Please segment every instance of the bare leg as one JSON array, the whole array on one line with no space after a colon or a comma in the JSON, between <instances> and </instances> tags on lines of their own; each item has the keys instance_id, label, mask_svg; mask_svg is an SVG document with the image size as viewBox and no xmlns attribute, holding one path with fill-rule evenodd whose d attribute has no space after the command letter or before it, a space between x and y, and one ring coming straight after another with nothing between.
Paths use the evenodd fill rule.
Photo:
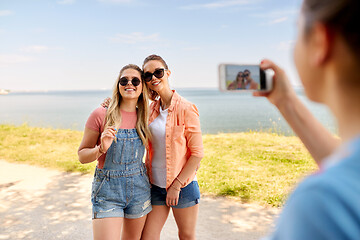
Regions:
<instances>
[{"instance_id":1,"label":"bare leg","mask_svg":"<svg viewBox=\"0 0 360 240\"><path fill-rule=\"evenodd\" d=\"M137 240L141 238L141 236L145 223L147 216L147 215L140 218L134 219L126 219L125 217L123 224L122 240L132 240L136 239Z\"/></svg>"},{"instance_id":2,"label":"bare leg","mask_svg":"<svg viewBox=\"0 0 360 240\"><path fill-rule=\"evenodd\" d=\"M161 231L165 223L169 213L170 207L169 207L165 205L157 206L159 205L154 205L152 206L152 210L147 216L147 217L144 229L142 235L142 240L159 240Z\"/></svg>"},{"instance_id":3,"label":"bare leg","mask_svg":"<svg viewBox=\"0 0 360 240\"><path fill-rule=\"evenodd\" d=\"M113 218L112 218L93 219L92 224L93 222L93 232L94 240L119 240L121 235L123 220L123 218L115 217Z\"/></svg>"},{"instance_id":4,"label":"bare leg","mask_svg":"<svg viewBox=\"0 0 360 240\"><path fill-rule=\"evenodd\" d=\"M195 204L197 205L191 207L179 209L175 208L172 208L175 220L177 224L179 231L179 239L182 240L195 240L196 238L195 234L197 219L198 218L199 204Z\"/></svg>"}]
</instances>

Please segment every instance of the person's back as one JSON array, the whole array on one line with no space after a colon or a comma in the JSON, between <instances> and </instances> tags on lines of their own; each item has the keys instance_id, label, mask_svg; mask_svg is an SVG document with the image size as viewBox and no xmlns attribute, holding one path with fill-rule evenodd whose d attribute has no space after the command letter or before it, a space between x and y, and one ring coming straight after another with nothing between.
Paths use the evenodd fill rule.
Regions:
<instances>
[{"instance_id":1,"label":"person's back","mask_svg":"<svg viewBox=\"0 0 360 240\"><path fill-rule=\"evenodd\" d=\"M314 117L297 96L283 70L270 61L265 60L260 64L263 70L270 69L274 70L274 89L268 93L254 93L258 96L267 96L271 103L275 105L304 144L320 167L320 171L314 174L301 183L289 198L280 217L272 239L294 240L299 239L313 240L344 239L360 239L360 77L358 73L360 65L360 32L358 24L360 20L360 0L304 0L298 23L299 32L294 50L294 60L307 97L313 101L327 105L334 115L337 122L340 140L335 137Z\"/></svg>"},{"instance_id":2,"label":"person's back","mask_svg":"<svg viewBox=\"0 0 360 240\"><path fill-rule=\"evenodd\" d=\"M317 173L309 177L301 184L298 187L289 199L283 211L272 239L290 239L294 240L299 239L360 239L360 137L340 149L328 158L324 160L325 165L330 164Z\"/></svg>"}]
</instances>

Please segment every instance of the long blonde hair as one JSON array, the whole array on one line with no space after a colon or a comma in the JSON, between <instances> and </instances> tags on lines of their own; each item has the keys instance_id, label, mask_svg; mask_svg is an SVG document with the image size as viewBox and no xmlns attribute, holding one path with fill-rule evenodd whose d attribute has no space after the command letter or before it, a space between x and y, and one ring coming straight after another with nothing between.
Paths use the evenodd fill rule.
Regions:
<instances>
[{"instance_id":1,"label":"long blonde hair","mask_svg":"<svg viewBox=\"0 0 360 240\"><path fill-rule=\"evenodd\" d=\"M142 92L138 98L137 107L137 116L136 129L138 134L142 141L145 146L148 146L148 142L151 137L151 133L148 126L149 110L149 105L148 92L144 81L141 77L142 85ZM112 94L111 101L108 108L105 119L105 128L109 126L113 126L116 124L121 124L121 117L120 106L122 97L119 91L119 86L118 88L120 78L124 71L128 69L133 69L139 72L142 77L142 71L137 65L133 64L128 64L122 68L116 81L114 85Z\"/></svg>"}]
</instances>

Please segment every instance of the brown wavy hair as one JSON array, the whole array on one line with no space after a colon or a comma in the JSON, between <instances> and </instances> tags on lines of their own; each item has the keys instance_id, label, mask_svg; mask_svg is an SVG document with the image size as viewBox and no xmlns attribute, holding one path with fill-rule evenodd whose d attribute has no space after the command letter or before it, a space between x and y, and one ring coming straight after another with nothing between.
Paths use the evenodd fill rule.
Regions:
<instances>
[{"instance_id":1,"label":"brown wavy hair","mask_svg":"<svg viewBox=\"0 0 360 240\"><path fill-rule=\"evenodd\" d=\"M145 146L148 146L148 142L151 137L151 133L148 126L149 110L149 104L148 93L146 85L142 78L142 92L139 97L137 103L137 116L136 129L138 134L142 141ZM105 127L121 124L121 117L120 106L122 97L119 90L119 84L120 78L124 71L128 69L133 69L139 72L142 77L142 70L136 65L132 64L128 64L122 68L116 81L113 87L113 91L110 103L106 114L105 121Z\"/></svg>"}]
</instances>

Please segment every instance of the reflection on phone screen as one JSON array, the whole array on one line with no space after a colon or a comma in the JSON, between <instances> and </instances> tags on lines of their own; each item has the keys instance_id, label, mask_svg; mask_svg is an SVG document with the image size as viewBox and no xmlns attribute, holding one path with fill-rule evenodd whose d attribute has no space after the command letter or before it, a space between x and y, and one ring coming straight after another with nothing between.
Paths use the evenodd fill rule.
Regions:
<instances>
[{"instance_id":1,"label":"reflection on phone screen","mask_svg":"<svg viewBox=\"0 0 360 240\"><path fill-rule=\"evenodd\" d=\"M225 73L225 84L226 90L259 90L260 88L260 69L258 65L225 65Z\"/></svg>"}]
</instances>

